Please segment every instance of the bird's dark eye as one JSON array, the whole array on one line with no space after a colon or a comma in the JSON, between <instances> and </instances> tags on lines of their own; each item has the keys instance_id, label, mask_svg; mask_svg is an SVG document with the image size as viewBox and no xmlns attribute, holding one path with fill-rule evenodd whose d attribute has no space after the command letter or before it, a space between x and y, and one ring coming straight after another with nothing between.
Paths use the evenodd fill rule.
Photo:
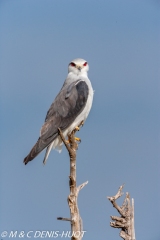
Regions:
<instances>
[{"instance_id":1,"label":"bird's dark eye","mask_svg":"<svg viewBox=\"0 0 160 240\"><path fill-rule=\"evenodd\" d=\"M83 66L87 66L87 62L86 61L83 65Z\"/></svg>"},{"instance_id":2,"label":"bird's dark eye","mask_svg":"<svg viewBox=\"0 0 160 240\"><path fill-rule=\"evenodd\" d=\"M76 64L72 62L69 64L74 67L76 66Z\"/></svg>"}]
</instances>

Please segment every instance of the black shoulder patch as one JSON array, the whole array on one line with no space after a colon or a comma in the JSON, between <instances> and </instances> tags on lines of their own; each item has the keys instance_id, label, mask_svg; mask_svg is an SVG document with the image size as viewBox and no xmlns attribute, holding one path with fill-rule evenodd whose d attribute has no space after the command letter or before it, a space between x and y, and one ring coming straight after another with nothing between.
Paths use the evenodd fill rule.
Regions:
<instances>
[{"instance_id":1,"label":"black shoulder patch","mask_svg":"<svg viewBox=\"0 0 160 240\"><path fill-rule=\"evenodd\" d=\"M76 105L80 108L85 106L86 102L87 102L89 90L88 86L85 81L81 81L77 83L76 88L78 93L78 97Z\"/></svg>"}]
</instances>

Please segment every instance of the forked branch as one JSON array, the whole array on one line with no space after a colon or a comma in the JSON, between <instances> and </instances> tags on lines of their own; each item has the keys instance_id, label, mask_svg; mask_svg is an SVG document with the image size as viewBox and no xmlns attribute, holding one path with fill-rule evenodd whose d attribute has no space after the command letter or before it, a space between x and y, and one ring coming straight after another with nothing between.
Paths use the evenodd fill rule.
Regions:
<instances>
[{"instance_id":1,"label":"forked branch","mask_svg":"<svg viewBox=\"0 0 160 240\"><path fill-rule=\"evenodd\" d=\"M112 204L117 210L120 214L121 215L120 217L116 216L111 216L111 219L114 220L110 222L110 226L114 228L119 228L121 229L120 236L125 240L135 240L134 220L134 201L132 198L132 206L130 202L130 197L129 193L126 193L126 196L122 205L123 206L118 206L118 204L116 202L117 199L123 195L122 190L124 186L123 184L122 186L120 186L118 191L116 195L112 197L107 197Z\"/></svg>"}]
</instances>

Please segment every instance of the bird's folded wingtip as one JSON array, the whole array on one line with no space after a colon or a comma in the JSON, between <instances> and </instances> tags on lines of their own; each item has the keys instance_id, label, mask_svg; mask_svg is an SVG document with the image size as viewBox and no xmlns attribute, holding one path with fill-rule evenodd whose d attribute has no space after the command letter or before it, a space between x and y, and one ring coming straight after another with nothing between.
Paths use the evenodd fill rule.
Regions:
<instances>
[{"instance_id":1,"label":"bird's folded wingtip","mask_svg":"<svg viewBox=\"0 0 160 240\"><path fill-rule=\"evenodd\" d=\"M27 156L25 159L24 157L23 163L26 165L28 162Z\"/></svg>"}]
</instances>

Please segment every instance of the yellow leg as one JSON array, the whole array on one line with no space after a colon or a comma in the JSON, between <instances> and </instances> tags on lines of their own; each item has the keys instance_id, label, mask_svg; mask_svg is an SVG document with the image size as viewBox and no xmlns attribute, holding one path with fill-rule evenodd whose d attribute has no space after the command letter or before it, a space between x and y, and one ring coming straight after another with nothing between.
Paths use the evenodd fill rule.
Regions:
<instances>
[{"instance_id":1,"label":"yellow leg","mask_svg":"<svg viewBox=\"0 0 160 240\"><path fill-rule=\"evenodd\" d=\"M81 126L85 125L84 124L84 121L83 121L78 125L80 126L76 126L74 130L79 131Z\"/></svg>"},{"instance_id":2,"label":"yellow leg","mask_svg":"<svg viewBox=\"0 0 160 240\"><path fill-rule=\"evenodd\" d=\"M80 129L81 128L77 126L76 125L75 130L79 131Z\"/></svg>"},{"instance_id":3,"label":"yellow leg","mask_svg":"<svg viewBox=\"0 0 160 240\"><path fill-rule=\"evenodd\" d=\"M75 140L79 142L81 142L81 139L77 137L75 137ZM67 141L66 139L66 143L69 144L70 144L70 140L69 137Z\"/></svg>"},{"instance_id":4,"label":"yellow leg","mask_svg":"<svg viewBox=\"0 0 160 240\"><path fill-rule=\"evenodd\" d=\"M75 137L75 140L79 142L81 142L81 139L77 137Z\"/></svg>"}]
</instances>

